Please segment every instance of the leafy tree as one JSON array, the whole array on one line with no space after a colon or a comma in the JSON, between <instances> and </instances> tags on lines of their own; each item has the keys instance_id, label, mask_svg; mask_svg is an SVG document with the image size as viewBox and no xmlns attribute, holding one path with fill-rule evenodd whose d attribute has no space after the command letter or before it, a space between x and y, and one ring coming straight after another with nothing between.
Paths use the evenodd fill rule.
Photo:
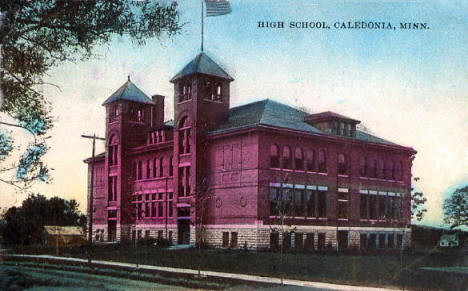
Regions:
<instances>
[{"instance_id":1,"label":"leafy tree","mask_svg":"<svg viewBox=\"0 0 468 291\"><path fill-rule=\"evenodd\" d=\"M415 220L420 221L423 219L424 215L427 211L427 210L424 206L424 205L427 200L427 198L425 197L423 192L414 191L414 188L412 188L411 199L411 211L412 219L417 219ZM416 182L420 180L420 178L416 177L414 179L415 183Z\"/></svg>"},{"instance_id":2,"label":"leafy tree","mask_svg":"<svg viewBox=\"0 0 468 291\"><path fill-rule=\"evenodd\" d=\"M67 200L57 197L53 197L49 199L42 195L38 194L33 194L24 200L21 207L10 207L2 216L3 223L0 228L5 243L26 245L40 242L44 225L71 226L86 226L86 216L80 213L78 209L79 205L75 200Z\"/></svg>"},{"instance_id":3,"label":"leafy tree","mask_svg":"<svg viewBox=\"0 0 468 291\"><path fill-rule=\"evenodd\" d=\"M444 222L451 225L452 229L459 226L468 226L468 186L464 186L466 187L460 188L455 190L449 198L445 199L443 204L444 216Z\"/></svg>"},{"instance_id":4,"label":"leafy tree","mask_svg":"<svg viewBox=\"0 0 468 291\"><path fill-rule=\"evenodd\" d=\"M0 122L4 127L0 132L0 182L15 186L23 190L31 186L33 182L38 180L46 182L50 180L50 168L41 160L49 148L46 143L47 131L54 125L49 102L39 89L44 85L55 85L45 83L43 79L50 69L64 62L74 62L88 59L93 56L93 50L96 46L106 44L115 36L128 36L137 44L141 45L151 38L160 39L163 35L172 36L180 31L178 6L176 2L165 4L155 1L97 0L78 1L68 0L9 0L0 2L0 79L1 83L0 98ZM19 161L12 153L15 149L11 130L7 131L5 125L12 129L16 127L30 135L31 139L24 149L18 149Z\"/></svg>"}]
</instances>

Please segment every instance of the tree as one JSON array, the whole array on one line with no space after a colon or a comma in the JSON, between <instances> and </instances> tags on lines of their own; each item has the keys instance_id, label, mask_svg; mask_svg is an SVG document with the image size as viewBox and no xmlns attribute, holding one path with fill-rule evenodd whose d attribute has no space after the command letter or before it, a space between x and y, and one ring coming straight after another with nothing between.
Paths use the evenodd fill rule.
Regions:
<instances>
[{"instance_id":1,"label":"tree","mask_svg":"<svg viewBox=\"0 0 468 291\"><path fill-rule=\"evenodd\" d=\"M80 213L78 209L79 205L75 200L67 200L57 197L53 197L49 199L42 195L38 194L33 194L24 200L21 207L11 207L1 216L4 221L0 228L5 243L20 245L25 245L39 243L41 242L43 227L46 225L71 226L77 226L86 227L86 216Z\"/></svg>"},{"instance_id":2,"label":"tree","mask_svg":"<svg viewBox=\"0 0 468 291\"><path fill-rule=\"evenodd\" d=\"M425 197L423 192L415 191L414 192L414 188L411 188L411 213L412 219L417 219L415 220L420 221L423 219L424 215L427 211L427 210L424 206L424 205L427 200L427 198ZM413 180L416 182L420 180L420 178L416 177Z\"/></svg>"},{"instance_id":3,"label":"tree","mask_svg":"<svg viewBox=\"0 0 468 291\"><path fill-rule=\"evenodd\" d=\"M88 59L93 56L93 50L96 46L106 44L115 36L128 36L137 44L142 45L150 38L160 39L163 35L172 36L180 31L178 7L176 1L166 5L155 1L97 0L78 1L66 0L11 0L0 2L0 42L1 64L0 79L1 83L0 98L0 122L4 127L0 132L0 182L15 186L22 190L26 189L38 180L46 182L50 180L50 168L41 160L49 148L46 142L47 132L53 125L49 101L41 92L41 86L49 85L42 80L50 69L64 62L74 62ZM6 131L6 125L11 129L17 128L31 136L30 142L24 145L25 149L18 149L19 160L11 153L15 150L12 130Z\"/></svg>"},{"instance_id":4,"label":"tree","mask_svg":"<svg viewBox=\"0 0 468 291\"><path fill-rule=\"evenodd\" d=\"M449 198L445 199L443 204L444 216L444 222L451 225L451 229L461 226L468 226L468 186L464 186L466 187L456 189Z\"/></svg>"}]
</instances>

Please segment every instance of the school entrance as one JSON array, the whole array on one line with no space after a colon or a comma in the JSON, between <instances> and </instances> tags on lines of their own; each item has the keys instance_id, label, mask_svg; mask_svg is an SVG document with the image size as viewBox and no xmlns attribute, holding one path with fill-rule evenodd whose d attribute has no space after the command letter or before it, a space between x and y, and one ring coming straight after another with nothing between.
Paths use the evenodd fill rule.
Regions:
<instances>
[{"instance_id":1,"label":"school entrance","mask_svg":"<svg viewBox=\"0 0 468 291\"><path fill-rule=\"evenodd\" d=\"M190 208L188 207L178 208L178 244L189 244L190 242Z\"/></svg>"}]
</instances>

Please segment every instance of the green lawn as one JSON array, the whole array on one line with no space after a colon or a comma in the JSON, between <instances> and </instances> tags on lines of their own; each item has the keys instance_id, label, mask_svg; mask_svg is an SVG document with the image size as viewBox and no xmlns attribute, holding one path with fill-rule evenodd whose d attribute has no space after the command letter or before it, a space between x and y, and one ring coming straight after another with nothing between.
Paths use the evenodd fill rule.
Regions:
<instances>
[{"instance_id":1,"label":"green lawn","mask_svg":"<svg viewBox=\"0 0 468 291\"><path fill-rule=\"evenodd\" d=\"M393 254L339 255L335 253L325 254L301 253L285 253L283 260L283 266L279 267L279 254L270 252L248 252L236 250L216 250L210 249L202 250L200 261L197 249L170 250L149 246L136 247L116 245L93 247L92 257L96 259L154 265L197 269L199 264L203 270L209 270L279 277L281 273L286 278L357 285L405 287L422 290L465 290L467 276L453 276L449 274L435 274L419 269L423 267L452 267L458 259L457 253L405 253L403 257L397 252ZM66 256L85 258L87 256L83 248L61 250L61 255ZM49 252L53 254L53 250L43 250L39 252Z\"/></svg>"}]
</instances>

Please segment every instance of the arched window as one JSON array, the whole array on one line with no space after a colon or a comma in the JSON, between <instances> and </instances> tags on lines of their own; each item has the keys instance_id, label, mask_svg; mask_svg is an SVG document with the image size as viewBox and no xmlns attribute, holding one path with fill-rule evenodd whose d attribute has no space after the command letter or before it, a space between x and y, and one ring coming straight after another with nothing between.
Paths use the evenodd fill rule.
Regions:
<instances>
[{"instance_id":1,"label":"arched window","mask_svg":"<svg viewBox=\"0 0 468 291\"><path fill-rule=\"evenodd\" d=\"M319 150L318 153L318 171L324 173L328 172L327 171L326 160L326 155L324 150Z\"/></svg>"},{"instance_id":2,"label":"arched window","mask_svg":"<svg viewBox=\"0 0 468 291\"><path fill-rule=\"evenodd\" d=\"M286 169L291 169L291 150L289 146L285 146L283 149L282 156L282 167Z\"/></svg>"},{"instance_id":3,"label":"arched window","mask_svg":"<svg viewBox=\"0 0 468 291\"><path fill-rule=\"evenodd\" d=\"M138 161L137 177L137 180L141 180L142 178L142 174L143 170L142 161L140 161L142 160Z\"/></svg>"},{"instance_id":4,"label":"arched window","mask_svg":"<svg viewBox=\"0 0 468 291\"><path fill-rule=\"evenodd\" d=\"M110 166L119 164L118 163L118 138L114 135L113 134L109 140L108 155L109 164Z\"/></svg>"},{"instance_id":5,"label":"arched window","mask_svg":"<svg viewBox=\"0 0 468 291\"><path fill-rule=\"evenodd\" d=\"M182 101L190 100L192 96L191 97L192 90L191 83L188 81L185 82L180 84L179 89L179 102L184 102Z\"/></svg>"},{"instance_id":6,"label":"arched window","mask_svg":"<svg viewBox=\"0 0 468 291\"><path fill-rule=\"evenodd\" d=\"M274 144L270 146L270 167L273 168L278 168L280 167L279 162L279 149L278 145Z\"/></svg>"},{"instance_id":7,"label":"arched window","mask_svg":"<svg viewBox=\"0 0 468 291\"><path fill-rule=\"evenodd\" d=\"M315 171L315 154L313 150L307 150L306 153L306 170L309 171Z\"/></svg>"},{"instance_id":8,"label":"arched window","mask_svg":"<svg viewBox=\"0 0 468 291\"><path fill-rule=\"evenodd\" d=\"M338 157L338 174L343 175L349 174L348 173L348 169L347 158L345 154L339 154Z\"/></svg>"},{"instance_id":9,"label":"arched window","mask_svg":"<svg viewBox=\"0 0 468 291\"><path fill-rule=\"evenodd\" d=\"M301 148L296 148L295 153L295 169L298 170L304 170L304 159L303 152Z\"/></svg>"},{"instance_id":10,"label":"arched window","mask_svg":"<svg viewBox=\"0 0 468 291\"><path fill-rule=\"evenodd\" d=\"M222 97L222 88L220 83L216 83L215 86L215 94L214 101L221 101Z\"/></svg>"},{"instance_id":11,"label":"arched window","mask_svg":"<svg viewBox=\"0 0 468 291\"><path fill-rule=\"evenodd\" d=\"M190 133L191 129L189 120L187 116L182 118L179 124L179 153L181 154L190 153Z\"/></svg>"},{"instance_id":12,"label":"arched window","mask_svg":"<svg viewBox=\"0 0 468 291\"><path fill-rule=\"evenodd\" d=\"M133 162L132 169L132 176L135 181L137 178L137 163L135 162Z\"/></svg>"},{"instance_id":13,"label":"arched window","mask_svg":"<svg viewBox=\"0 0 468 291\"><path fill-rule=\"evenodd\" d=\"M360 160L360 176L362 177L366 177L368 174L367 160L366 157L361 157Z\"/></svg>"}]
</instances>

